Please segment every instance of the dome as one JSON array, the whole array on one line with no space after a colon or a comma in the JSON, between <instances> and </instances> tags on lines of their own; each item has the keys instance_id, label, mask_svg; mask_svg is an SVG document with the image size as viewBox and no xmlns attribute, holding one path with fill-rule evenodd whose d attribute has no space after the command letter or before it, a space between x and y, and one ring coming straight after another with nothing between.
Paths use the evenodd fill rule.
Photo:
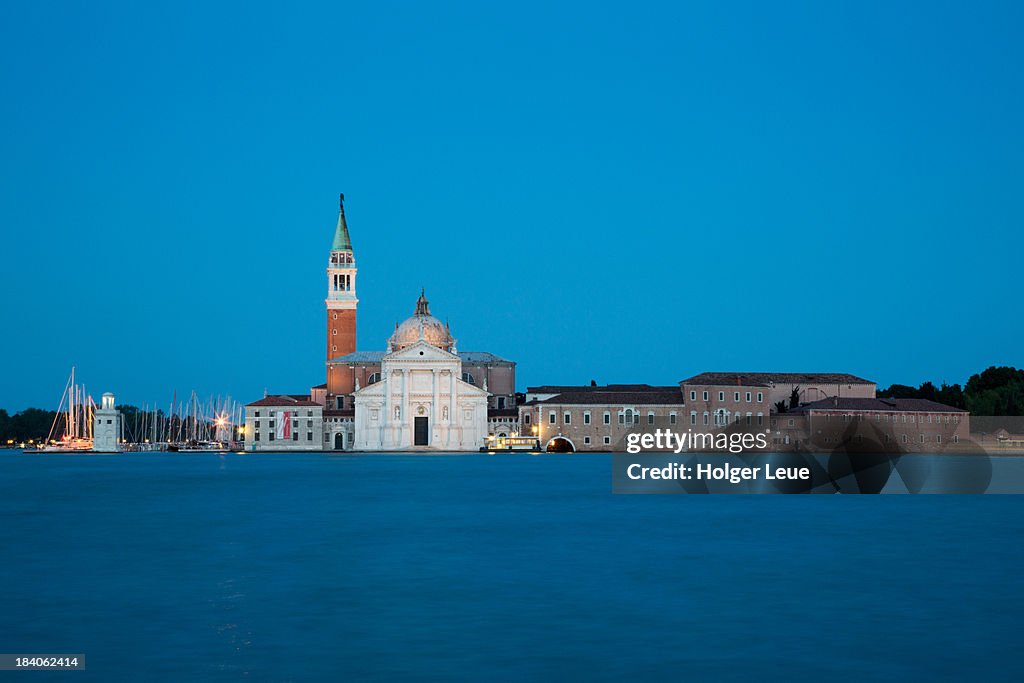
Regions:
<instances>
[{"instance_id":1,"label":"dome","mask_svg":"<svg viewBox=\"0 0 1024 683\"><path fill-rule=\"evenodd\" d=\"M422 291L413 315L397 326L388 343L389 352L394 352L412 345L422 339L428 343L449 352L453 351L455 342L447 325L430 314L428 303Z\"/></svg>"}]
</instances>

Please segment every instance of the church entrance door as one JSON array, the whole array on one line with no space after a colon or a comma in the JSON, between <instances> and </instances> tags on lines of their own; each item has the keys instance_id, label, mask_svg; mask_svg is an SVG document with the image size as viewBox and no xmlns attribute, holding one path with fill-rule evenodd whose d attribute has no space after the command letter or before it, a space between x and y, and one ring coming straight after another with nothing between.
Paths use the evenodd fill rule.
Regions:
<instances>
[{"instance_id":1,"label":"church entrance door","mask_svg":"<svg viewBox=\"0 0 1024 683\"><path fill-rule=\"evenodd\" d=\"M344 444L344 437L343 433L339 433L335 435L334 442L334 450L343 450Z\"/></svg>"},{"instance_id":2,"label":"church entrance door","mask_svg":"<svg viewBox=\"0 0 1024 683\"><path fill-rule=\"evenodd\" d=\"M424 446L428 445L428 417L415 417L414 430L414 445L419 446Z\"/></svg>"}]
</instances>

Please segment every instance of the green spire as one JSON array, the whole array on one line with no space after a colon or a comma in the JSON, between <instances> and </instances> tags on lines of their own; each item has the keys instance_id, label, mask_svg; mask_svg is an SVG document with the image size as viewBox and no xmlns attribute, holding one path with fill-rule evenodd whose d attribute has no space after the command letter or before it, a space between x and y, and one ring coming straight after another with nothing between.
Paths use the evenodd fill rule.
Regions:
<instances>
[{"instance_id":1,"label":"green spire","mask_svg":"<svg viewBox=\"0 0 1024 683\"><path fill-rule=\"evenodd\" d=\"M344 202L344 194L339 194L339 215L333 242L332 247L332 251L353 251L345 217L343 202Z\"/></svg>"}]
</instances>

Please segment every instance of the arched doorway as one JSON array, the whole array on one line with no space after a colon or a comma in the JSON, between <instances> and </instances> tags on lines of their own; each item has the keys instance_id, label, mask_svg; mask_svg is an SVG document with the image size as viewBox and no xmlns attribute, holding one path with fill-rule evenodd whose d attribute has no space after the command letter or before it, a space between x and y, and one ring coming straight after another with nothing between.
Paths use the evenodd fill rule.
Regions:
<instances>
[{"instance_id":1,"label":"arched doorway","mask_svg":"<svg viewBox=\"0 0 1024 683\"><path fill-rule=\"evenodd\" d=\"M558 436L553 438L547 443L546 450L547 452L556 453L574 453L576 449L573 443L568 438Z\"/></svg>"},{"instance_id":2,"label":"arched doorway","mask_svg":"<svg viewBox=\"0 0 1024 683\"><path fill-rule=\"evenodd\" d=\"M337 433L334 438L334 450L344 450L344 433Z\"/></svg>"}]
</instances>

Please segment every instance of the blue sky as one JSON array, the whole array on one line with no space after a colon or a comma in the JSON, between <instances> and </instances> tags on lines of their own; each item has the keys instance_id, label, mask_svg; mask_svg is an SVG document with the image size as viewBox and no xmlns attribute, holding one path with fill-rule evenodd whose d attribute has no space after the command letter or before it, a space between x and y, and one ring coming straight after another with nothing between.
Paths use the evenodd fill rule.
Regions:
<instances>
[{"instance_id":1,"label":"blue sky","mask_svg":"<svg viewBox=\"0 0 1024 683\"><path fill-rule=\"evenodd\" d=\"M1 19L0 212L3 223L0 407L54 406L72 363L95 394L113 389L123 401L168 403L173 390L254 400L268 390L299 393L323 378L325 265L342 190L359 266L359 347L378 350L425 286L434 314L450 320L462 350L488 350L518 362L518 384L597 382L670 383L704 370L849 371L880 382L959 381L991 364L1024 365L1019 267L1024 179L1024 21L1017 3L464 3L316 3L37 3L6 4Z\"/></svg>"}]
</instances>

